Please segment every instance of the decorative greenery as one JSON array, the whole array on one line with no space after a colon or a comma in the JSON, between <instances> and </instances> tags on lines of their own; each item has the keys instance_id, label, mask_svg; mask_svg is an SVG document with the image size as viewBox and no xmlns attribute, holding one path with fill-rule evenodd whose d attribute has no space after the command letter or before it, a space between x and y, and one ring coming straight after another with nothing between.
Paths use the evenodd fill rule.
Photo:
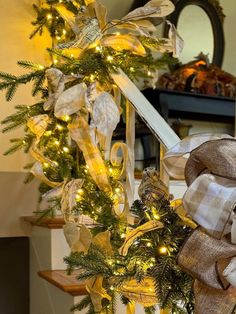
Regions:
<instances>
[{"instance_id":1,"label":"decorative greenery","mask_svg":"<svg viewBox=\"0 0 236 314\"><path fill-rule=\"evenodd\" d=\"M86 253L74 252L69 256L65 258L70 273L75 268L83 270L78 280L87 280L101 276L103 280L103 287L110 298L101 298L102 313L114 314L116 304L116 292L121 293L123 304L128 304L132 301L126 295L122 295L122 286L130 280L136 280L139 285L149 276L154 281L160 307L171 307L172 313L191 313L193 297L191 291L191 278L181 271L176 264L176 256L185 238L191 230L184 225L167 200L161 200L148 205L140 201L136 201L131 209L135 218L133 223L127 223L127 218L116 214L114 208L115 200L121 189L117 179L120 169L104 160L108 174L109 183L111 188L109 192L99 189L89 172L82 150L71 137L68 126L80 115L87 117L88 122L92 117L91 112L84 106L78 113L57 118L54 113L54 107L44 108L45 104L51 96L52 92L46 83L47 71L53 67L69 79L65 83L65 90L80 83L90 86L96 82L103 91L112 94L114 84L109 73L120 68L132 79L147 78L152 78L155 70L167 64L171 60L166 54L158 59L154 58L151 50L160 48L163 42L154 40L152 36L134 35L145 48L146 55L137 54L131 49L116 49L112 46L103 45L99 42L95 45L89 45L82 49L75 47L72 54L71 49L60 49L64 43L76 40L77 35L59 13L56 6L60 5L74 15L83 12L87 1L79 0L45 0L41 6L33 5L37 15L32 24L36 27L31 34L31 38L37 34L42 35L44 30L49 31L52 39L52 47L48 49L52 62L48 65L37 64L30 61L19 61L18 65L26 69L28 73L18 76L6 73L0 71L0 90L6 91L6 100L10 101L19 87L28 83L33 83L32 96L39 95L42 100L32 105L17 105L14 113L2 121L3 132L7 132L24 125L25 136L11 140L12 146L6 151L5 155L13 153L20 149L33 155L42 169L40 177L44 177L39 188L42 200L51 192L56 192L55 184L60 187L75 179L81 179L83 183L82 188L77 191L75 205L72 212L75 217L86 215L93 219L95 224L91 230L92 236L98 235L102 232L109 231L113 253L109 255L97 245L91 244ZM161 221L165 227L154 231L147 232L135 240L130 247L126 256L121 255L119 251L127 232L136 228L150 221ZM60 207L62 195L55 193L48 201L48 209L39 212L42 217L50 214ZM33 132L29 125L30 119L41 117L46 117L45 128L42 133ZM86 308L88 314L95 314L91 295L86 297L72 310L81 310ZM119 22L107 23L102 32L108 31L108 35L117 35L117 25L123 24ZM149 314L154 313L154 306L147 306L144 310ZM32 178L32 173L25 179L28 183ZM104 152L99 145L100 154L104 158ZM32 172L32 164L25 166Z\"/></svg>"}]
</instances>

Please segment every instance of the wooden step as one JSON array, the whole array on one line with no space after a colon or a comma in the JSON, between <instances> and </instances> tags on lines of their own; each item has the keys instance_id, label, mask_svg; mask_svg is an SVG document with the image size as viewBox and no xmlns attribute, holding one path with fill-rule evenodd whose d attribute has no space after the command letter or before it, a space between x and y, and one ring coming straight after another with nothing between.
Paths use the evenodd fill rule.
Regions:
<instances>
[{"instance_id":1,"label":"wooden step","mask_svg":"<svg viewBox=\"0 0 236 314\"><path fill-rule=\"evenodd\" d=\"M47 281L53 285L57 287L63 291L68 293L73 296L80 296L88 294L85 284L83 282L79 282L76 278L80 272L75 270L72 274L73 275L67 275L67 272L64 270L46 270L44 271L39 271L38 274L39 276Z\"/></svg>"},{"instance_id":2,"label":"wooden step","mask_svg":"<svg viewBox=\"0 0 236 314\"><path fill-rule=\"evenodd\" d=\"M24 221L31 223L33 225L35 225L51 229L61 229L65 223L64 218L61 216L50 217L40 218L37 216L26 216L22 217Z\"/></svg>"}]
</instances>

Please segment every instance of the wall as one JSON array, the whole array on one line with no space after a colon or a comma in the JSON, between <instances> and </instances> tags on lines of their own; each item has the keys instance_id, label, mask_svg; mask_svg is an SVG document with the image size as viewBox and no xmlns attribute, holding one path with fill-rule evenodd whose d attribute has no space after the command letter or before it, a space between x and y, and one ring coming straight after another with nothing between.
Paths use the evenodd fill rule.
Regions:
<instances>
[{"instance_id":1,"label":"wall","mask_svg":"<svg viewBox=\"0 0 236 314\"><path fill-rule=\"evenodd\" d=\"M10 0L8 1L0 0L0 40L2 44L0 52L0 70L3 71L15 74L26 73L23 69L19 68L16 64L18 60L30 60L41 63L47 62L46 58L45 49L48 45L49 38L43 39L38 37L33 40L29 40L29 35L33 29L33 26L29 23L33 20L34 13L32 9L32 0ZM20 152L8 157L4 157L3 153L9 146L9 138L21 136L21 132L17 129L15 132L7 134L0 134L0 171L18 171L22 170L23 166L29 161L29 157ZM8 103L5 100L3 93L0 93L0 120L13 112L14 112L14 106L18 104L33 104L34 102L30 94L31 90L29 86L27 86L19 89L15 97L12 102Z\"/></svg>"},{"instance_id":2,"label":"wall","mask_svg":"<svg viewBox=\"0 0 236 314\"><path fill-rule=\"evenodd\" d=\"M223 8L224 12L226 16L224 24L225 40L225 52L223 65L223 69L231 73L236 76L236 41L235 37L236 21L236 5L235 0L220 0L220 2Z\"/></svg>"}]
</instances>

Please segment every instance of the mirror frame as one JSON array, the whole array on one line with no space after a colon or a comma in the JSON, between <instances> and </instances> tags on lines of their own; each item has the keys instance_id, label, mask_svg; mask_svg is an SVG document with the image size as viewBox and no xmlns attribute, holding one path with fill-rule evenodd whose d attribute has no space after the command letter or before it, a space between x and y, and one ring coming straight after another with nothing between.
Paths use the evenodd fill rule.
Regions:
<instances>
[{"instance_id":1,"label":"mirror frame","mask_svg":"<svg viewBox=\"0 0 236 314\"><path fill-rule=\"evenodd\" d=\"M181 11L188 5L196 5L202 8L208 16L210 20L212 26L214 41L213 39L214 45L213 57L211 63L221 67L223 62L224 54L225 41L224 36L223 24L225 16L221 7L218 0L172 0L175 6L175 11L171 15L166 18L177 27L178 22ZM165 24L164 31L164 37L168 37L169 28L167 24Z\"/></svg>"}]
</instances>

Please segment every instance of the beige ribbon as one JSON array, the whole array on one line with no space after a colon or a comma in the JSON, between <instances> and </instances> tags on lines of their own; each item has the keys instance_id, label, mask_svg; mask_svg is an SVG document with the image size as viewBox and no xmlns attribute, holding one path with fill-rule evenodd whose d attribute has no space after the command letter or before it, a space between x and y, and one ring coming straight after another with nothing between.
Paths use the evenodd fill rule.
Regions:
<instances>
[{"instance_id":1,"label":"beige ribbon","mask_svg":"<svg viewBox=\"0 0 236 314\"><path fill-rule=\"evenodd\" d=\"M88 167L88 170L92 177L95 182L100 189L107 192L111 191L111 187L109 181L106 167L98 148L93 142L90 135L89 129L89 125L83 117L78 117L76 121L68 125L68 127L71 136L83 153L86 162Z\"/></svg>"},{"instance_id":2,"label":"beige ribbon","mask_svg":"<svg viewBox=\"0 0 236 314\"><path fill-rule=\"evenodd\" d=\"M120 119L120 115L118 107L113 98L110 94L106 92L102 92L95 98L91 113L92 117L92 121L96 129L97 137L102 149L105 151L105 159L107 160L109 159L111 142L113 132L115 129Z\"/></svg>"},{"instance_id":3,"label":"beige ribbon","mask_svg":"<svg viewBox=\"0 0 236 314\"><path fill-rule=\"evenodd\" d=\"M42 165L40 162L36 162L33 166L30 171L35 177L49 186L54 187L60 186L61 182L55 182L51 181L45 176Z\"/></svg>"},{"instance_id":4,"label":"beige ribbon","mask_svg":"<svg viewBox=\"0 0 236 314\"><path fill-rule=\"evenodd\" d=\"M146 56L146 51L144 47L138 39L137 37L130 35L124 34L126 35L121 35L107 36L102 38L101 41L101 45L105 47L110 47L117 51L128 50L132 51L132 53L142 56Z\"/></svg>"},{"instance_id":5,"label":"beige ribbon","mask_svg":"<svg viewBox=\"0 0 236 314\"><path fill-rule=\"evenodd\" d=\"M48 115L46 114L43 114L39 115L32 117L27 120L27 127L38 137L36 138L40 138L44 133L45 132L50 121L50 119Z\"/></svg>"},{"instance_id":6,"label":"beige ribbon","mask_svg":"<svg viewBox=\"0 0 236 314\"><path fill-rule=\"evenodd\" d=\"M61 199L61 211L64 217L65 222L70 221L74 221L72 214L73 207L76 205L76 197L78 189L79 189L82 187L84 180L82 179L74 179L64 184L64 186Z\"/></svg>"},{"instance_id":7,"label":"beige ribbon","mask_svg":"<svg viewBox=\"0 0 236 314\"><path fill-rule=\"evenodd\" d=\"M55 103L54 113L55 117L60 118L62 118L66 116L69 116L77 112L83 107L85 106L85 98L86 86L84 83L80 83L69 88L61 93Z\"/></svg>"},{"instance_id":8,"label":"beige ribbon","mask_svg":"<svg viewBox=\"0 0 236 314\"><path fill-rule=\"evenodd\" d=\"M134 155L135 137L135 111L133 107L129 101L127 99L126 104L126 137L127 153L127 157L126 166L127 164L126 175L125 188L127 192L128 199L128 203L130 208L133 203L134 199L134 195L135 183L134 177L135 159Z\"/></svg>"},{"instance_id":9,"label":"beige ribbon","mask_svg":"<svg viewBox=\"0 0 236 314\"><path fill-rule=\"evenodd\" d=\"M168 150L164 157L162 161L165 168L170 177L181 180L184 180L184 174L185 166L189 156L189 153L202 144L208 141L224 138L232 138L231 136L224 134L195 134L197 135L192 135L185 138L173 147Z\"/></svg>"},{"instance_id":10,"label":"beige ribbon","mask_svg":"<svg viewBox=\"0 0 236 314\"><path fill-rule=\"evenodd\" d=\"M236 289L231 286L236 284L235 276L236 264L236 246L226 241L223 236L230 231L232 220L232 212L235 206L236 192L235 158L236 156L236 140L230 136L224 135L197 135L186 138L167 153L163 160L165 168L172 175L179 178L183 176L184 170L187 183L189 186L183 198L184 208L195 221L207 230L207 233L197 228L186 242L178 256L178 263L182 267L196 279L194 286L194 290L196 299L196 306L195 313L222 313L231 314L235 307L236 301ZM186 153L190 153L189 159L183 158ZM226 289L225 293L222 289Z\"/></svg>"},{"instance_id":11,"label":"beige ribbon","mask_svg":"<svg viewBox=\"0 0 236 314\"><path fill-rule=\"evenodd\" d=\"M172 2L168 0L162 0L158 1L154 0L152 0L148 2L142 7L140 7L128 13L122 20L137 20L144 19L148 17L162 17L166 16L170 14L174 11L174 6Z\"/></svg>"},{"instance_id":12,"label":"beige ribbon","mask_svg":"<svg viewBox=\"0 0 236 314\"><path fill-rule=\"evenodd\" d=\"M49 96L47 101L44 104L44 109L45 111L49 110L54 107L56 101L60 95L63 91L65 87L65 77L63 73L58 69L54 68L49 68L51 69L46 70L46 77L48 85Z\"/></svg>"}]
</instances>

